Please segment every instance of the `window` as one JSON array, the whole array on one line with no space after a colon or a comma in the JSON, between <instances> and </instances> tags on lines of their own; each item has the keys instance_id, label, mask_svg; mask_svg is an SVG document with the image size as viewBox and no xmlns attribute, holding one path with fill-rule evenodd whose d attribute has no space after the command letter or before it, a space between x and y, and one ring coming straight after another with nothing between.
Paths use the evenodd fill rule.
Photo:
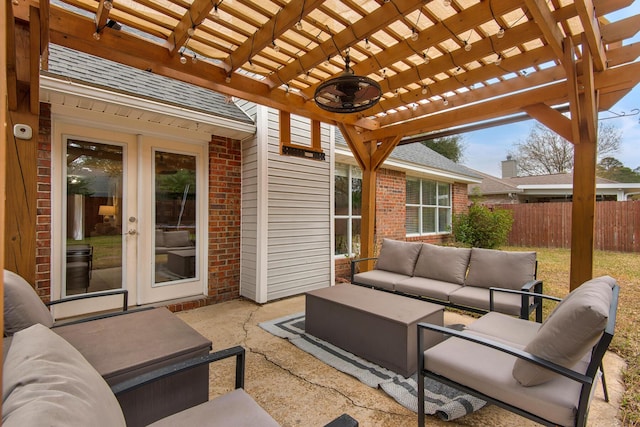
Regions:
<instances>
[{"instance_id":1,"label":"window","mask_svg":"<svg viewBox=\"0 0 640 427\"><path fill-rule=\"evenodd\" d=\"M359 168L343 164L336 164L335 171L335 254L349 256L359 254L360 249L361 212L362 194L362 174Z\"/></svg>"},{"instance_id":2,"label":"window","mask_svg":"<svg viewBox=\"0 0 640 427\"><path fill-rule=\"evenodd\" d=\"M408 235L419 235L449 232L451 227L451 188L450 184L427 180L407 177L406 186L406 231Z\"/></svg>"}]
</instances>

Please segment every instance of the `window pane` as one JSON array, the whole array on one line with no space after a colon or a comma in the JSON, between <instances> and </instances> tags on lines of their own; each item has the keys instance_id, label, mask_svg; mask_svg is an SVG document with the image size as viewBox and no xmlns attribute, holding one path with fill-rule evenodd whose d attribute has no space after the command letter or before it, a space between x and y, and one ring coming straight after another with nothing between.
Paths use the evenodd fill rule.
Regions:
<instances>
[{"instance_id":1,"label":"window pane","mask_svg":"<svg viewBox=\"0 0 640 427\"><path fill-rule=\"evenodd\" d=\"M436 182L423 180L422 183L422 205L436 205Z\"/></svg>"},{"instance_id":2,"label":"window pane","mask_svg":"<svg viewBox=\"0 0 640 427\"><path fill-rule=\"evenodd\" d=\"M406 181L406 204L420 204L420 180L408 179Z\"/></svg>"},{"instance_id":3,"label":"window pane","mask_svg":"<svg viewBox=\"0 0 640 427\"><path fill-rule=\"evenodd\" d=\"M344 218L336 218L335 221L335 254L337 255L348 254L348 219Z\"/></svg>"},{"instance_id":4,"label":"window pane","mask_svg":"<svg viewBox=\"0 0 640 427\"><path fill-rule=\"evenodd\" d=\"M452 211L448 208L439 208L438 211L438 232L446 232L450 231L451 217L450 212Z\"/></svg>"},{"instance_id":5,"label":"window pane","mask_svg":"<svg viewBox=\"0 0 640 427\"><path fill-rule=\"evenodd\" d=\"M438 205L441 206L451 206L450 201L450 185L448 184L439 183L438 186Z\"/></svg>"},{"instance_id":6,"label":"window pane","mask_svg":"<svg viewBox=\"0 0 640 427\"><path fill-rule=\"evenodd\" d=\"M352 215L361 215L362 193L362 179L353 177L351 181L352 183Z\"/></svg>"},{"instance_id":7,"label":"window pane","mask_svg":"<svg viewBox=\"0 0 640 427\"><path fill-rule=\"evenodd\" d=\"M436 231L435 217L436 213L436 209L430 207L426 208L422 208L422 233L432 233Z\"/></svg>"},{"instance_id":8,"label":"window pane","mask_svg":"<svg viewBox=\"0 0 640 427\"><path fill-rule=\"evenodd\" d=\"M361 219L352 219L352 254L355 254L358 258L360 255L360 243L361 223Z\"/></svg>"},{"instance_id":9,"label":"window pane","mask_svg":"<svg viewBox=\"0 0 640 427\"><path fill-rule=\"evenodd\" d=\"M415 234L420 232L419 227L419 208L415 207L407 206L406 209L406 234Z\"/></svg>"},{"instance_id":10,"label":"window pane","mask_svg":"<svg viewBox=\"0 0 640 427\"><path fill-rule=\"evenodd\" d=\"M335 175L335 215L349 215L349 181L347 176L341 176Z\"/></svg>"}]
</instances>

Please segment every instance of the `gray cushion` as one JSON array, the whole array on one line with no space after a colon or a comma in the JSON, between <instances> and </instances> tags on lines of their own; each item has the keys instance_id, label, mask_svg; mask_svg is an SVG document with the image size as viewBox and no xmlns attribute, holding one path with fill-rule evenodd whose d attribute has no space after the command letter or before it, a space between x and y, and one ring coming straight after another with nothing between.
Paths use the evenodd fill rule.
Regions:
<instances>
[{"instance_id":1,"label":"gray cushion","mask_svg":"<svg viewBox=\"0 0 640 427\"><path fill-rule=\"evenodd\" d=\"M170 231L164 232L164 246L169 247L182 247L191 246L191 243L189 239L189 232L186 230L182 231Z\"/></svg>"},{"instance_id":2,"label":"gray cushion","mask_svg":"<svg viewBox=\"0 0 640 427\"><path fill-rule=\"evenodd\" d=\"M464 286L453 292L449 295L449 300L454 304L477 308L488 311L490 304L490 290L484 287ZM511 315L518 316L520 313L521 299L521 295L510 294L502 292L494 292L494 311Z\"/></svg>"},{"instance_id":3,"label":"gray cushion","mask_svg":"<svg viewBox=\"0 0 640 427\"><path fill-rule=\"evenodd\" d=\"M412 277L400 281L395 284L395 290L409 294L422 296L437 299L443 301L449 301L449 295L455 291L461 288L461 285L422 277Z\"/></svg>"},{"instance_id":4,"label":"gray cushion","mask_svg":"<svg viewBox=\"0 0 640 427\"><path fill-rule=\"evenodd\" d=\"M456 284L463 286L471 253L471 249L439 246L431 244L423 243L415 268L413 275Z\"/></svg>"},{"instance_id":5,"label":"gray cushion","mask_svg":"<svg viewBox=\"0 0 640 427\"><path fill-rule=\"evenodd\" d=\"M612 287L616 282L611 278L607 276L588 281L570 293L565 300L541 326L534 339L525 347L525 351L570 369L591 350L601 336L607 323L612 296ZM550 371L522 360L518 360L514 365L513 376L521 385L530 386L544 383L557 376Z\"/></svg>"},{"instance_id":6,"label":"gray cushion","mask_svg":"<svg viewBox=\"0 0 640 427\"><path fill-rule=\"evenodd\" d=\"M467 277L465 281L465 286L485 287L483 288L495 287L518 290L525 284L535 279L536 252L523 252L505 251L476 248L472 248L469 264L469 269Z\"/></svg>"},{"instance_id":7,"label":"gray cushion","mask_svg":"<svg viewBox=\"0 0 640 427\"><path fill-rule=\"evenodd\" d=\"M384 270L373 270L360 273L354 275L354 283L363 284L387 290L395 290L395 284L400 281L408 278L408 276Z\"/></svg>"},{"instance_id":8,"label":"gray cushion","mask_svg":"<svg viewBox=\"0 0 640 427\"><path fill-rule=\"evenodd\" d=\"M208 402L201 404L160 420L150 425L154 427L193 426L213 425L223 427L251 427L255 426L276 427L280 425L242 389L237 389L231 392L216 398Z\"/></svg>"},{"instance_id":9,"label":"gray cushion","mask_svg":"<svg viewBox=\"0 0 640 427\"><path fill-rule=\"evenodd\" d=\"M49 328L53 325L53 319L49 311L30 284L23 278L17 274L4 269L4 333L8 336L13 334L34 324L39 323Z\"/></svg>"},{"instance_id":10,"label":"gray cushion","mask_svg":"<svg viewBox=\"0 0 640 427\"><path fill-rule=\"evenodd\" d=\"M375 268L409 276L413 275L414 268L422 245L422 243L407 242L394 240L385 238L383 241L377 263Z\"/></svg>"},{"instance_id":11,"label":"gray cushion","mask_svg":"<svg viewBox=\"0 0 640 427\"><path fill-rule=\"evenodd\" d=\"M125 426L125 421L117 400L104 380L77 350L47 327L36 324L14 335L3 369L3 418L2 423L4 427L45 425L58 426Z\"/></svg>"}]
</instances>

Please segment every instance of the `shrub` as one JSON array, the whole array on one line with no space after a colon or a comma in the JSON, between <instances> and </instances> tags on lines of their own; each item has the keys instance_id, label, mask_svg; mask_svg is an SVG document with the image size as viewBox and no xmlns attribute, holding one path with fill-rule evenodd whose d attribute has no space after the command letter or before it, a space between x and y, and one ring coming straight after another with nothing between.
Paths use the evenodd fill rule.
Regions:
<instances>
[{"instance_id":1,"label":"shrub","mask_svg":"<svg viewBox=\"0 0 640 427\"><path fill-rule=\"evenodd\" d=\"M473 247L486 248L493 249L506 243L508 234L510 232L513 222L512 212L504 209L490 209L485 206L478 204L473 204L469 209L468 213L459 214L454 217L453 222L453 233L455 240Z\"/></svg>"}]
</instances>

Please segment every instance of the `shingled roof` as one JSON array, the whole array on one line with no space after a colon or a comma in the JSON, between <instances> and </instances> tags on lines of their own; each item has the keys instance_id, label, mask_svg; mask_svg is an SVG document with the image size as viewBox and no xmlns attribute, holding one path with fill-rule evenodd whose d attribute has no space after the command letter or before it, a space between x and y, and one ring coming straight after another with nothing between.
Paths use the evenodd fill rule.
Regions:
<instances>
[{"instance_id":1,"label":"shingled roof","mask_svg":"<svg viewBox=\"0 0 640 427\"><path fill-rule=\"evenodd\" d=\"M232 102L225 102L225 96L204 88L141 70L115 62L57 45L50 44L49 69L41 72L44 75L102 88L117 93L126 94L208 114L245 123L254 124L253 120L241 109Z\"/></svg>"}]
</instances>

